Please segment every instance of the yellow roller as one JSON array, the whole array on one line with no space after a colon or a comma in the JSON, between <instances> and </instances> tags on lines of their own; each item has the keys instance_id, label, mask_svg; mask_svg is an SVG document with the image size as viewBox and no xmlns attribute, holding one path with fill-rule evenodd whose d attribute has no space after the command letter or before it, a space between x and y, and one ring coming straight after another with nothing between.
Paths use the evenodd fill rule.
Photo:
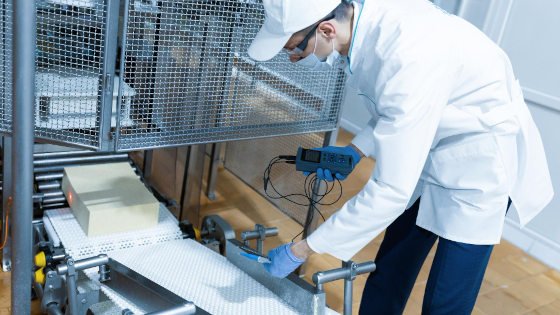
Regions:
<instances>
[{"instance_id":1,"label":"yellow roller","mask_svg":"<svg viewBox=\"0 0 560 315\"><path fill-rule=\"evenodd\" d=\"M45 284L45 279L44 268L42 267L36 271L35 272L35 280L36 282L41 284Z\"/></svg>"},{"instance_id":2,"label":"yellow roller","mask_svg":"<svg viewBox=\"0 0 560 315\"><path fill-rule=\"evenodd\" d=\"M45 267L46 265L46 256L44 252L42 251L35 255L34 260L36 266L41 267Z\"/></svg>"},{"instance_id":3,"label":"yellow roller","mask_svg":"<svg viewBox=\"0 0 560 315\"><path fill-rule=\"evenodd\" d=\"M193 227L193 228L195 232L195 238L199 243L201 240L201 234L199 229Z\"/></svg>"}]
</instances>

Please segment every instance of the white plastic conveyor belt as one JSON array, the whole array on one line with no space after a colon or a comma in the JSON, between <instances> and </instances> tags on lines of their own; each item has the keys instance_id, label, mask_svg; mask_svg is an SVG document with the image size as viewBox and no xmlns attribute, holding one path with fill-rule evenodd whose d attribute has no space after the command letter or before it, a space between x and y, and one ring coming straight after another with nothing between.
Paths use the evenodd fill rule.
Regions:
<instances>
[{"instance_id":1,"label":"white plastic conveyor belt","mask_svg":"<svg viewBox=\"0 0 560 315\"><path fill-rule=\"evenodd\" d=\"M74 216L70 208L64 208L45 211L46 216L54 228L68 255L72 256L73 260L78 260L102 254L108 254L114 251L124 249L165 242L167 241L181 239L181 233L176 219L163 204L160 204L158 225L152 228L113 234L88 237L84 232Z\"/></svg>"},{"instance_id":2,"label":"white plastic conveyor belt","mask_svg":"<svg viewBox=\"0 0 560 315\"><path fill-rule=\"evenodd\" d=\"M154 282L162 286L212 314L296 314L295 310L262 285L217 253L190 239L183 240L175 218L165 207L161 206L158 226L150 229L88 238L82 230L69 209L47 210L46 215L53 226L68 254L77 260L103 253ZM137 313L142 311L121 298L103 284L101 289L118 305L123 308L128 308ZM93 281L98 274L95 269L88 273Z\"/></svg>"}]
</instances>

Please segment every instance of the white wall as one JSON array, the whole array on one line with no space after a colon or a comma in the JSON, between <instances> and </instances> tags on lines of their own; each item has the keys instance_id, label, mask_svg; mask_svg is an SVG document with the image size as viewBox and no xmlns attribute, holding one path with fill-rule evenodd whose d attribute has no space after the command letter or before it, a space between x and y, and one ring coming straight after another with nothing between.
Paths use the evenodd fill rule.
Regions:
<instances>
[{"instance_id":1,"label":"white wall","mask_svg":"<svg viewBox=\"0 0 560 315\"><path fill-rule=\"evenodd\" d=\"M560 244L560 151L560 111L553 110L530 102L528 104L534 119L540 130L549 164L549 169L552 175L554 188L555 192L555 196L548 208L531 222L526 226L531 229L541 231L542 235Z\"/></svg>"},{"instance_id":2,"label":"white wall","mask_svg":"<svg viewBox=\"0 0 560 315\"><path fill-rule=\"evenodd\" d=\"M552 201L542 213L540 214L523 229L519 228L514 220L509 217L506 221L503 237L535 257L552 267L560 270L560 159L560 112L532 102L528 102L533 118L540 130L546 153L554 187L555 195Z\"/></svg>"},{"instance_id":3,"label":"white wall","mask_svg":"<svg viewBox=\"0 0 560 315\"><path fill-rule=\"evenodd\" d=\"M546 209L523 229L519 229L512 219L507 221L503 237L556 269L560 269L560 93L560 38L558 34L560 23L558 16L560 9L560 1L554 0L492 0L488 10L480 11L480 15L488 14L482 29L507 52L514 66L514 70L523 88L528 106L541 133L556 194L553 200Z\"/></svg>"},{"instance_id":4,"label":"white wall","mask_svg":"<svg viewBox=\"0 0 560 315\"><path fill-rule=\"evenodd\" d=\"M546 209L523 229L519 229L512 219L507 218L504 233L504 238L556 269L560 269L560 37L558 33L560 26L558 15L560 11L560 1L556 0L433 0L436 4L452 13L457 13L481 29L507 52L514 66L514 70L522 85L527 102L534 119L541 133L556 194L553 200ZM343 110L341 126L351 132L356 133L366 124L370 117L359 96L353 91L348 89Z\"/></svg>"},{"instance_id":5,"label":"white wall","mask_svg":"<svg viewBox=\"0 0 560 315\"><path fill-rule=\"evenodd\" d=\"M363 128L367 125L367 122L371 119L371 115L365 106L361 96L357 95L356 90L351 87L347 85L345 91L346 93L342 110L341 127L350 132L356 134Z\"/></svg>"}]
</instances>

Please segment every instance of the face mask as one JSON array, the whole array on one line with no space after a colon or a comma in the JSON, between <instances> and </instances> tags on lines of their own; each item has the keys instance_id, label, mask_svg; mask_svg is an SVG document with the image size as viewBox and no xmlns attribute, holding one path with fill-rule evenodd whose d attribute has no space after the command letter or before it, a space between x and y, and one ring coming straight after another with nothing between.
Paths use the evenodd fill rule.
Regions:
<instances>
[{"instance_id":1,"label":"face mask","mask_svg":"<svg viewBox=\"0 0 560 315\"><path fill-rule=\"evenodd\" d=\"M312 70L331 70L335 62L340 56L339 52L335 50L334 45L334 40L332 43L332 51L326 58L322 60L318 58L315 54L316 49L318 40L317 33L318 30L316 30L315 39L315 44L314 49L312 53L306 57L296 62L299 65L308 68Z\"/></svg>"}]
</instances>

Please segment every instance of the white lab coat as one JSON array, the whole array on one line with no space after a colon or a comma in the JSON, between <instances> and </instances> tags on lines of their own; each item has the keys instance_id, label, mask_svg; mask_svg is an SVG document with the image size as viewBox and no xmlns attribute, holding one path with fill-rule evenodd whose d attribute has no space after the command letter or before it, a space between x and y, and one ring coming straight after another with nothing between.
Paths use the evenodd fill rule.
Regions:
<instances>
[{"instance_id":1,"label":"white lab coat","mask_svg":"<svg viewBox=\"0 0 560 315\"><path fill-rule=\"evenodd\" d=\"M472 244L498 244L502 232L508 197L512 199L521 225L525 225L549 203L553 196L552 185L540 136L528 110L506 54L480 31L462 19L443 12L426 0L370 0L362 6L355 2L354 32L349 57L349 84L359 91L373 116L368 126L352 141L363 153L376 159L376 168L364 188L308 237L308 245L316 252L329 254L346 261L379 234L421 195L417 225L447 239Z\"/></svg>"}]
</instances>

